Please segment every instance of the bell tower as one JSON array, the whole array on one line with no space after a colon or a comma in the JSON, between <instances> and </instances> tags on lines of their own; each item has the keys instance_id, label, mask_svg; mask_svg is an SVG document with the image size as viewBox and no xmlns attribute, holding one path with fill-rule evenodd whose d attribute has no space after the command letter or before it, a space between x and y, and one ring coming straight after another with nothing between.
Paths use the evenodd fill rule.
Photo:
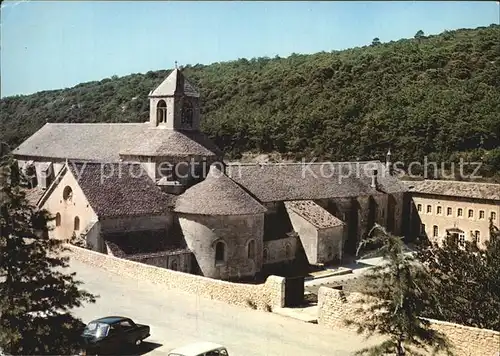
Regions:
<instances>
[{"instance_id":1,"label":"bell tower","mask_svg":"<svg viewBox=\"0 0 500 356\"><path fill-rule=\"evenodd\" d=\"M185 78L181 69L178 68L176 63L175 68L161 84L153 91L149 93L150 107L150 126L160 129L199 131L200 123L200 117L199 94L195 88Z\"/></svg>"}]
</instances>

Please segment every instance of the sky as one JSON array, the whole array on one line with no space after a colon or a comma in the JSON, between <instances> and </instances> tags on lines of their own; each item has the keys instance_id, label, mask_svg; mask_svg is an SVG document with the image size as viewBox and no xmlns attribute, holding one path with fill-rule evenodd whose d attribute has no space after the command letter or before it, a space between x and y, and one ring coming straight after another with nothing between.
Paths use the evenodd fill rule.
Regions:
<instances>
[{"instance_id":1,"label":"sky","mask_svg":"<svg viewBox=\"0 0 500 356\"><path fill-rule=\"evenodd\" d=\"M440 2L384 1L372 2L350 1L313 2L223 1L217 2L155 1L3 1L1 7L1 97L69 87L80 83L153 70L173 68L175 60L181 65L207 64L243 58L285 56L295 53L303 54L344 49L370 44L375 36L383 42L412 37L420 29L427 35L460 28L473 28L499 22L500 7L496 1L473 2L453 1Z\"/></svg>"}]
</instances>

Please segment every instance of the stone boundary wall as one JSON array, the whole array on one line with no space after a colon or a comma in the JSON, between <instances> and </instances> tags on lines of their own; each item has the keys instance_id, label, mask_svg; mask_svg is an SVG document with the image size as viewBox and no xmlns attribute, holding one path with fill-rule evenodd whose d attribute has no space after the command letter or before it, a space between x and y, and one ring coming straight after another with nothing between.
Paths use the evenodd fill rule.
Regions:
<instances>
[{"instance_id":1,"label":"stone boundary wall","mask_svg":"<svg viewBox=\"0 0 500 356\"><path fill-rule=\"evenodd\" d=\"M277 276L269 276L265 283L256 285L250 284L235 283L213 279L157 267L119 258L85 249L72 245L67 245L70 251L69 256L79 261L110 272L140 280L146 280L163 286L169 289L177 290L197 295L206 298L220 301L231 304L262 310L270 311L275 308L284 307L284 278Z\"/></svg>"},{"instance_id":2,"label":"stone boundary wall","mask_svg":"<svg viewBox=\"0 0 500 356\"><path fill-rule=\"evenodd\" d=\"M486 329L482 329L451 323L429 319L432 328L441 332L448 337L454 348L453 350L456 356L500 356L500 332ZM361 321L363 317L355 311L361 306L355 302L364 296L359 293L348 293L322 286L319 290L318 297L318 324L331 328L349 328L343 323L344 318L348 318L352 320Z\"/></svg>"}]
</instances>

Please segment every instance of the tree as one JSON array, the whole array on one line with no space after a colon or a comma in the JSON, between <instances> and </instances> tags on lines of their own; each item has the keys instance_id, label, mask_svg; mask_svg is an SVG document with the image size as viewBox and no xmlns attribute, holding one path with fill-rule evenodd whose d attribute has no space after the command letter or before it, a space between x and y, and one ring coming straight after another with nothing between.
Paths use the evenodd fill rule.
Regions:
<instances>
[{"instance_id":1,"label":"tree","mask_svg":"<svg viewBox=\"0 0 500 356\"><path fill-rule=\"evenodd\" d=\"M70 308L79 307L84 302L95 302L95 296L79 288L81 283L74 279L75 273L65 274L62 270L68 266L68 256L61 256L65 249L61 240L49 239L47 223L50 219L48 213L30 206L18 184L16 176L17 164L10 157L1 161L0 169L0 349L10 354L75 354L78 350L83 323L69 312Z\"/></svg>"},{"instance_id":2,"label":"tree","mask_svg":"<svg viewBox=\"0 0 500 356\"><path fill-rule=\"evenodd\" d=\"M475 243L467 241L461 245L453 236L447 237L441 245L423 242L419 247L417 257L437 280L438 283L432 285L433 293L436 298L436 304L427 306L423 312L423 316L474 327L490 329L500 331L500 288L500 245L499 232L490 219L490 241L486 243L486 249L479 249Z\"/></svg>"},{"instance_id":3,"label":"tree","mask_svg":"<svg viewBox=\"0 0 500 356\"><path fill-rule=\"evenodd\" d=\"M417 31L417 32L414 37L416 39L420 39L424 37L424 32L421 30Z\"/></svg>"},{"instance_id":4,"label":"tree","mask_svg":"<svg viewBox=\"0 0 500 356\"><path fill-rule=\"evenodd\" d=\"M356 312L363 316L363 320L345 320L346 324L356 326L358 333L367 333L367 338L376 333L389 337L387 340L376 346L362 349L357 352L358 355L384 355L388 353L394 353L398 356L409 355L423 355L430 349L433 353L444 350L448 355L452 355L448 340L444 335L430 328L430 322L420 317L427 304L433 303L433 297L428 286L432 283L432 279L424 267L416 261L414 257L404 253L405 247L401 238L391 235L382 227L376 224L360 246L371 245L380 245L377 251L387 262L374 267L372 273L368 273L361 288L361 293L366 296L357 301L362 305Z\"/></svg>"},{"instance_id":5,"label":"tree","mask_svg":"<svg viewBox=\"0 0 500 356\"><path fill-rule=\"evenodd\" d=\"M372 40L372 44L371 45L373 46L377 46L381 44L380 39L377 37Z\"/></svg>"}]
</instances>

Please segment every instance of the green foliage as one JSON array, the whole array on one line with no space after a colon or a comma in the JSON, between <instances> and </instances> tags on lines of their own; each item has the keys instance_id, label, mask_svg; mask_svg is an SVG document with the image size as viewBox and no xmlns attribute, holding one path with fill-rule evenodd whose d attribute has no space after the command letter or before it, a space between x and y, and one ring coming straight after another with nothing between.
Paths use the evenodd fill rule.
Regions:
<instances>
[{"instance_id":1,"label":"green foliage","mask_svg":"<svg viewBox=\"0 0 500 356\"><path fill-rule=\"evenodd\" d=\"M445 240L442 246L435 244L424 244L419 248L418 257L427 267L428 271L440 282L432 285L432 292L436 299L436 303L428 305L422 315L432 318L474 327L490 329L500 331L500 233L497 228L491 225L491 237L486 249L481 250L473 243L465 242L465 246L460 246L451 237Z\"/></svg>"},{"instance_id":2,"label":"green foliage","mask_svg":"<svg viewBox=\"0 0 500 356\"><path fill-rule=\"evenodd\" d=\"M188 66L184 70L187 77L200 89L202 98L203 129L219 147L234 158L245 152L278 152L287 157L296 159L316 157L335 161L359 159L383 158L390 145L394 160L423 162L424 156L433 154L435 158L445 162L458 158L457 154L482 149L487 154L498 147L500 140L500 63L500 26L493 25L472 30L447 31L443 34L402 40L340 51L322 52L310 55L293 54L288 57L240 59L230 62ZM80 84L72 88L41 92L27 96L8 97L0 100L0 130L11 147L15 147L47 122L145 122L149 116L148 94L168 75L168 71L162 70ZM483 174L493 175L500 170L499 162L495 161Z\"/></svg>"},{"instance_id":3,"label":"green foliage","mask_svg":"<svg viewBox=\"0 0 500 356\"><path fill-rule=\"evenodd\" d=\"M426 270L413 256L406 254L402 239L387 233L385 229L379 225L375 225L370 232L368 237L361 244L380 245L379 250L386 263L374 267L366 276L360 292L366 296L358 301L361 305L356 312L364 317L362 321L346 320L346 324L356 326L359 333L366 333L368 338L375 333L387 336L387 340L376 346L365 348L357 352L358 355L385 355L389 353L399 356L408 355L425 355L430 351L434 354L442 350L451 356L449 342L444 335L430 328L430 324L427 320L420 318L427 305L432 304L434 299L429 286L433 284L431 276Z\"/></svg>"},{"instance_id":4,"label":"green foliage","mask_svg":"<svg viewBox=\"0 0 500 356\"><path fill-rule=\"evenodd\" d=\"M81 306L83 302L95 302L94 296L78 288L82 284L74 279L75 273L67 274L62 272L68 265L68 258L61 255L65 250L62 241L48 238L47 222L49 217L46 211L40 211L29 205L18 185L17 175L12 170L16 167L11 158L2 161L0 168L0 330L0 349L9 354L37 355L64 354L74 354L78 351L83 323L68 312L72 308Z\"/></svg>"}]
</instances>

